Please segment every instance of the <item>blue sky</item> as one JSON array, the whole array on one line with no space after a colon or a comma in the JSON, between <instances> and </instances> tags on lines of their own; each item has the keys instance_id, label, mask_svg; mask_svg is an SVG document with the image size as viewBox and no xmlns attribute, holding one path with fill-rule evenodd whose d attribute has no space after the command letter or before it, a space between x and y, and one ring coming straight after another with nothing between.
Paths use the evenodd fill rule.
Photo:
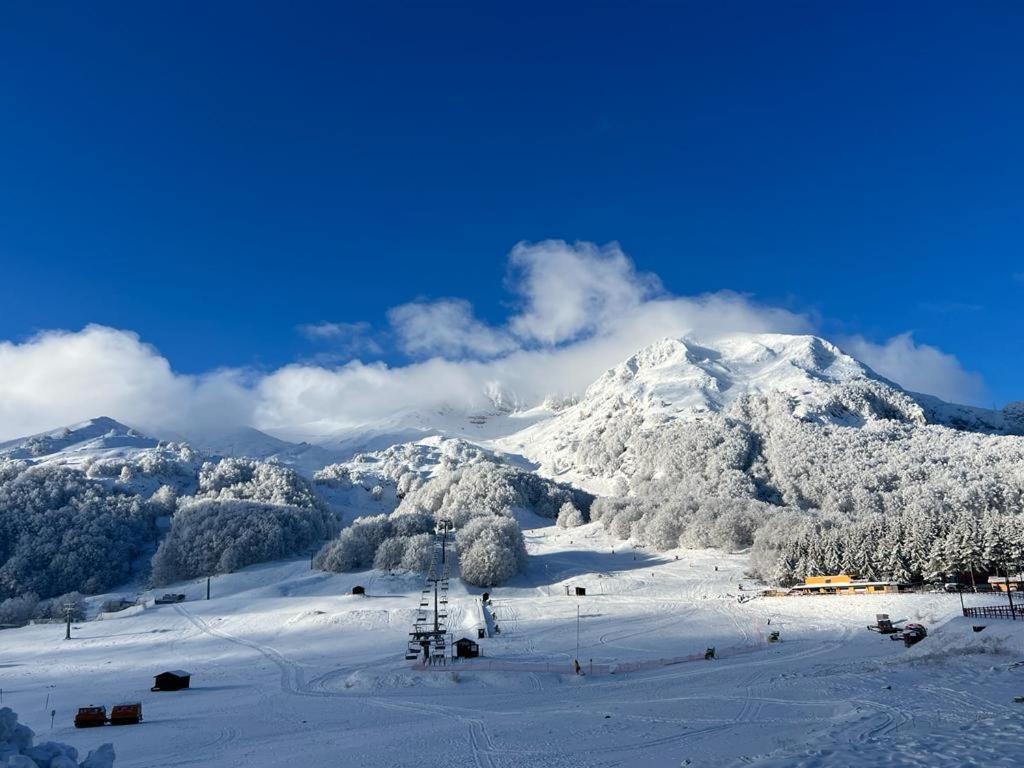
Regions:
<instances>
[{"instance_id":1,"label":"blue sky","mask_svg":"<svg viewBox=\"0 0 1024 768\"><path fill-rule=\"evenodd\" d=\"M1023 397L1024 343L1018 311L1024 294L1021 223L1024 204L1024 9L1019 3L728 3L641 5L319 4L7 4L0 12L0 306L0 337L17 347L49 328L78 332L90 322L136 333L184 376L224 367L267 372L296 361L336 365L352 354L397 365L431 353L399 341L388 310L411 301L458 298L482 326L503 327L526 302L508 257L520 241L618 242L639 273L658 275L663 294L681 297L728 290L811 319L813 331L883 345L900 334L949 354L984 380L969 399L1000 404ZM302 332L328 322L337 333Z\"/></svg>"}]
</instances>

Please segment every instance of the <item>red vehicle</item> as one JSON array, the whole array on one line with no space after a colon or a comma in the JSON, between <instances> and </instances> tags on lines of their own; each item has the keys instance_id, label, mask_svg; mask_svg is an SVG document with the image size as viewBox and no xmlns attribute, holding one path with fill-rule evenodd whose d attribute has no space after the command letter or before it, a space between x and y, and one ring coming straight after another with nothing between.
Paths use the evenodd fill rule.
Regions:
<instances>
[{"instance_id":1,"label":"red vehicle","mask_svg":"<svg viewBox=\"0 0 1024 768\"><path fill-rule=\"evenodd\" d=\"M74 720L75 728L94 727L106 725L107 719L105 707L99 706L80 707L78 710Z\"/></svg>"},{"instance_id":2,"label":"red vehicle","mask_svg":"<svg viewBox=\"0 0 1024 768\"><path fill-rule=\"evenodd\" d=\"M139 702L116 704L112 708L109 720L111 725L120 725L137 724L142 721L142 706Z\"/></svg>"}]
</instances>

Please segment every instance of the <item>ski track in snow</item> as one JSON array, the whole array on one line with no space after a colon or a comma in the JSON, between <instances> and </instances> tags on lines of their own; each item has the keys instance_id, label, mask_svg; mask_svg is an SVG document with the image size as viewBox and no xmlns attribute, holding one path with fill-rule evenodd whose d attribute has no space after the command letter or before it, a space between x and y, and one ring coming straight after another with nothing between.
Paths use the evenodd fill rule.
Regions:
<instances>
[{"instance_id":1,"label":"ski track in snow","mask_svg":"<svg viewBox=\"0 0 1024 768\"><path fill-rule=\"evenodd\" d=\"M497 671L454 665L440 671L411 669L402 655L419 590L418 581L372 573L312 577L299 562L263 566L216 579L215 600L160 607L129 618L81 625L77 641L65 645L47 625L0 633L0 671L5 698L44 739L51 737L41 716L44 695L52 692L60 712L53 736L86 750L111 739L120 755L117 768L148 768L153 765L264 768L285 764L387 766L441 765L486 768L657 766L846 766L868 755L893 765L934 748L934 765L964 764L975 728L981 734L973 747L993 766L1010 765L984 751L994 732L1012 734L1004 749L1024 758L1021 730L1011 727L1020 711L1010 701L1022 676L1009 665L1024 655L1024 629L1018 655L991 656L993 648L1019 643L992 622L980 636L957 624L948 641L940 628L914 650L864 630L877 611L901 616L952 615L959 606L945 595L759 599L739 604L733 591L744 566L743 556L695 552L635 562L623 546L619 568L608 569L609 543L597 526L584 531L530 530L530 551L544 562L508 587L490 590L503 635L482 641L485 662L523 663L522 670ZM138 695L139 680L163 665L195 668L191 692L145 695L146 722L137 728L75 731L67 724L74 706ZM573 676L567 669L576 647L578 605L582 666L681 658L714 644L721 658L674 663L626 673ZM453 580L448 624L456 635L472 633L478 593ZM956 650L980 638L989 640L988 655ZM586 597L566 597L565 584L588 585ZM766 644L767 630L779 628L783 642ZM366 599L349 595L355 583L368 586Z\"/></svg>"}]
</instances>

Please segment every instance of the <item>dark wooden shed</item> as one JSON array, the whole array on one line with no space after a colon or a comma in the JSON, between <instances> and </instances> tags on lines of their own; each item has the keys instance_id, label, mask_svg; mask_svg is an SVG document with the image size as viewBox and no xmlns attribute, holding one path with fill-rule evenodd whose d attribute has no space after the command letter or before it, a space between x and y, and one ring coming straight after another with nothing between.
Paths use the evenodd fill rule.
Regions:
<instances>
[{"instance_id":1,"label":"dark wooden shed","mask_svg":"<svg viewBox=\"0 0 1024 768\"><path fill-rule=\"evenodd\" d=\"M585 596L586 594L586 588L582 587L575 587L575 595L578 596Z\"/></svg>"},{"instance_id":2,"label":"dark wooden shed","mask_svg":"<svg viewBox=\"0 0 1024 768\"><path fill-rule=\"evenodd\" d=\"M152 691L174 691L190 688L190 673L183 670L174 670L161 673L155 676Z\"/></svg>"},{"instance_id":3,"label":"dark wooden shed","mask_svg":"<svg viewBox=\"0 0 1024 768\"><path fill-rule=\"evenodd\" d=\"M456 657L461 658L474 658L479 657L479 644L472 640L467 638L463 638L454 642L454 645Z\"/></svg>"}]
</instances>

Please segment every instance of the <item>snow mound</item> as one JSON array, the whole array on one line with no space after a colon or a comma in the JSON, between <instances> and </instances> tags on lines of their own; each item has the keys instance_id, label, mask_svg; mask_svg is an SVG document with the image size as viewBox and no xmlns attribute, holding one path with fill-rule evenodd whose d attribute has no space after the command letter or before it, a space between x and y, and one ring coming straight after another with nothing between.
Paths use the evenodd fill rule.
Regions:
<instances>
[{"instance_id":1,"label":"snow mound","mask_svg":"<svg viewBox=\"0 0 1024 768\"><path fill-rule=\"evenodd\" d=\"M11 708L0 708L0 768L113 768L115 755L112 745L104 744L95 750L91 751L83 762L78 763L78 750L71 746L56 742L43 742L34 746L34 732L26 726L18 722L18 716Z\"/></svg>"},{"instance_id":2,"label":"snow mound","mask_svg":"<svg viewBox=\"0 0 1024 768\"><path fill-rule=\"evenodd\" d=\"M957 656L988 655L1005 657L1001 662L1024 658L1024 627L1021 622L1008 621L1003 619L980 619L957 617L932 630L926 639L908 649L905 658L909 661L928 661L945 660ZM979 632L973 631L975 626L985 627Z\"/></svg>"}]
</instances>

